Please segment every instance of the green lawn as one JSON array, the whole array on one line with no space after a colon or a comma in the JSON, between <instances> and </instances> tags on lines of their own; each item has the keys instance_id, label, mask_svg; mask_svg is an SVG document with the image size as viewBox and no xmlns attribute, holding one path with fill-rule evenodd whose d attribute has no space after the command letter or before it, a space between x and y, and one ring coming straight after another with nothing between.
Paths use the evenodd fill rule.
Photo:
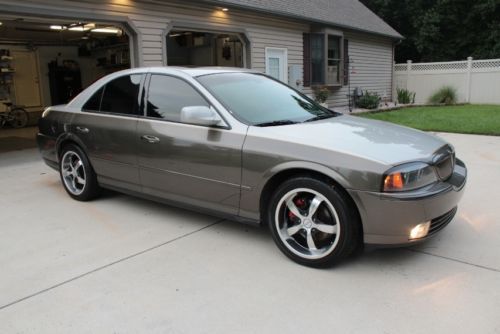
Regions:
<instances>
[{"instance_id":1,"label":"green lawn","mask_svg":"<svg viewBox=\"0 0 500 334\"><path fill-rule=\"evenodd\" d=\"M359 116L374 119L386 121L395 123L427 131L449 132L475 134L500 135L500 105L461 105L459 106L445 106L405 108L398 110L386 112L380 112L359 114Z\"/></svg>"}]
</instances>

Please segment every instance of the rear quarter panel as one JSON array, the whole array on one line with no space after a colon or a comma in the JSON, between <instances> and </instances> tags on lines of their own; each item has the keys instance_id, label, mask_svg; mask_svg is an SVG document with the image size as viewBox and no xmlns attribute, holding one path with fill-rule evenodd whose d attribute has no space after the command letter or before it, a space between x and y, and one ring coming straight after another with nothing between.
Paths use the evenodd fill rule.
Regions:
<instances>
[{"instance_id":1,"label":"rear quarter panel","mask_svg":"<svg viewBox=\"0 0 500 334\"><path fill-rule=\"evenodd\" d=\"M58 163L58 150L60 144L67 135L74 113L66 110L64 106L52 107L45 110L38 123L39 131L37 138L38 146L43 159L53 163Z\"/></svg>"}]
</instances>

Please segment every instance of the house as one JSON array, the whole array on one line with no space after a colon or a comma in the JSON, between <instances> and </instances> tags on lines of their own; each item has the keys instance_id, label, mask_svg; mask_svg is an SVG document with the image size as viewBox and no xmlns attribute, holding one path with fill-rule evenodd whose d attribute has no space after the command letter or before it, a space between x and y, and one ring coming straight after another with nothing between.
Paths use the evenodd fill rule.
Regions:
<instances>
[{"instance_id":1,"label":"house","mask_svg":"<svg viewBox=\"0 0 500 334\"><path fill-rule=\"evenodd\" d=\"M40 110L45 106L66 102L81 90L103 75L126 67L175 65L190 66L226 66L247 67L264 72L308 94L312 94L312 86L327 85L332 93L327 103L332 107L348 105L349 86L373 91L391 100L394 45L403 37L357 0L212 0L196 1L150 0L36 0L28 1L0 0L2 11L0 15L0 52L2 56L2 67L8 71L0 75L0 88L5 99L11 99L33 111Z\"/></svg>"}]
</instances>

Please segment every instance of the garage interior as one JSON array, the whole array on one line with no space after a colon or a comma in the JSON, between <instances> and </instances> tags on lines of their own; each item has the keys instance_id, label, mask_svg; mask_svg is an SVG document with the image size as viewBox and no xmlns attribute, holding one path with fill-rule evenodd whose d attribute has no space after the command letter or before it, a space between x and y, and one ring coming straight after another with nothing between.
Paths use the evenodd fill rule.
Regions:
<instances>
[{"instance_id":1,"label":"garage interior","mask_svg":"<svg viewBox=\"0 0 500 334\"><path fill-rule=\"evenodd\" d=\"M238 34L181 30L177 29L171 31L167 37L167 63L171 66L211 66L244 67L244 45L242 37Z\"/></svg>"},{"instance_id":2,"label":"garage interior","mask_svg":"<svg viewBox=\"0 0 500 334\"><path fill-rule=\"evenodd\" d=\"M130 38L120 25L97 22L25 17L0 16L0 112L5 112L7 108L4 103L12 103L25 109L28 113L29 125L36 125L42 111L48 106L67 103L81 91L106 74L131 67L130 48ZM3 134L0 138L0 151L9 150L15 140L8 140ZM30 131L14 131L5 127L1 132L26 134Z\"/></svg>"},{"instance_id":3,"label":"garage interior","mask_svg":"<svg viewBox=\"0 0 500 334\"><path fill-rule=\"evenodd\" d=\"M39 112L47 106L66 103L82 90L101 77L112 72L130 67L130 47L129 38L122 28L115 25L92 22L81 22L43 19L23 18L0 18L0 54L1 58L0 101L11 101L17 105L23 106L30 112Z\"/></svg>"}]
</instances>

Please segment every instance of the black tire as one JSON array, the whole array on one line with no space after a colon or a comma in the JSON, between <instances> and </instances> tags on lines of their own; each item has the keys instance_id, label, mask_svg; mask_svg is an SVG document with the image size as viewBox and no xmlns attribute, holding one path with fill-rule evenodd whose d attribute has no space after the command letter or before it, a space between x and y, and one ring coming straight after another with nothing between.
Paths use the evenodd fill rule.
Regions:
<instances>
[{"instance_id":1,"label":"black tire","mask_svg":"<svg viewBox=\"0 0 500 334\"><path fill-rule=\"evenodd\" d=\"M13 127L14 128L21 128L25 127L28 123L28 113L22 108L13 108L15 109L11 110L10 115L13 119L9 121L9 125Z\"/></svg>"},{"instance_id":2,"label":"black tire","mask_svg":"<svg viewBox=\"0 0 500 334\"><path fill-rule=\"evenodd\" d=\"M327 267L332 266L351 254L360 245L360 219L355 207L344 191L331 183L308 176L300 176L287 180L276 189L272 196L266 213L267 221L273 238L279 249L288 257L299 264L312 267Z\"/></svg>"},{"instance_id":3,"label":"black tire","mask_svg":"<svg viewBox=\"0 0 500 334\"><path fill-rule=\"evenodd\" d=\"M73 144L68 144L63 147L61 152L59 164L59 170L62 184L68 194L74 199L80 201L88 201L100 196L101 189L97 181L97 177L86 155L81 148ZM78 168L69 167L70 161L74 161L74 166L78 165ZM85 180L85 182L76 181L77 178ZM76 161L81 161L81 164L80 164Z\"/></svg>"}]
</instances>

